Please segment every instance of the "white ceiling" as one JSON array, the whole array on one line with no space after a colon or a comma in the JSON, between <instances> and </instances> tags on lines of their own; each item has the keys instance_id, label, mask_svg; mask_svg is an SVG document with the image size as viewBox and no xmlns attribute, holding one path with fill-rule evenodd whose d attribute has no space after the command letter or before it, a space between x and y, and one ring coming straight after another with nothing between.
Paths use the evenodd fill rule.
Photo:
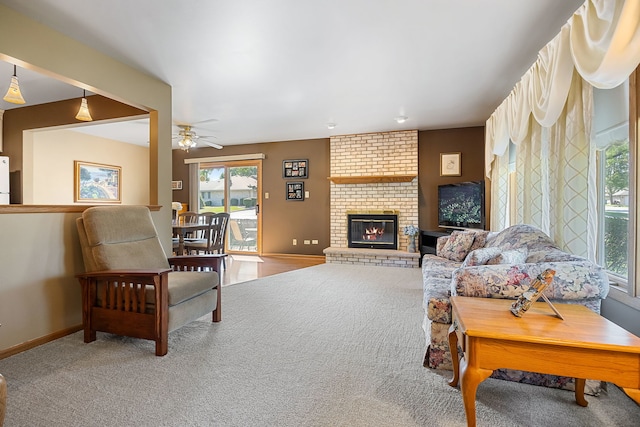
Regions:
<instances>
[{"instance_id":1,"label":"white ceiling","mask_svg":"<svg viewBox=\"0 0 640 427\"><path fill-rule=\"evenodd\" d=\"M0 0L3 4L88 45L170 84L173 88L173 118L176 123L199 123L198 134L214 135L221 145L328 137L332 135L410 129L425 130L482 125L535 60L538 51L559 32L560 28L584 0L305 0L187 0L179 1L135 0ZM81 90L18 67L21 88L29 105L81 96ZM13 66L0 62L0 91L6 91ZM148 133L126 135L129 131L120 131L123 139L147 138ZM17 107L0 100L0 110ZM400 125L393 120L400 115L410 119ZM338 125L331 131L326 125L331 122ZM130 129L144 128L138 124Z\"/></svg>"}]
</instances>

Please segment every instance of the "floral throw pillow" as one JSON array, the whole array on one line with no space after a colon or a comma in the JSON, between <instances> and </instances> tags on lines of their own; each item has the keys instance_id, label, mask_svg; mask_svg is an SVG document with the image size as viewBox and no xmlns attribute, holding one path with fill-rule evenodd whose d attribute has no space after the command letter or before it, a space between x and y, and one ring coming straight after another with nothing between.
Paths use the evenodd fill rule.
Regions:
<instances>
[{"instance_id":1,"label":"floral throw pillow","mask_svg":"<svg viewBox=\"0 0 640 427\"><path fill-rule=\"evenodd\" d=\"M485 247L487 238L489 231L473 231L475 238L471 248L471 252L472 251Z\"/></svg>"},{"instance_id":2,"label":"floral throw pillow","mask_svg":"<svg viewBox=\"0 0 640 427\"><path fill-rule=\"evenodd\" d=\"M505 264L521 264L526 262L528 254L527 248L520 248L522 249L509 250L502 252L497 256L487 261L486 265Z\"/></svg>"},{"instance_id":3,"label":"floral throw pillow","mask_svg":"<svg viewBox=\"0 0 640 427\"><path fill-rule=\"evenodd\" d=\"M474 240L475 235L470 233L454 232L449 238L445 244L439 256L446 258L453 261L462 262L466 257L469 252Z\"/></svg>"},{"instance_id":4,"label":"floral throw pillow","mask_svg":"<svg viewBox=\"0 0 640 427\"><path fill-rule=\"evenodd\" d=\"M487 264L488 261L500 255L500 248L494 247L489 247L487 248L483 248L470 251L463 262L462 267L474 266Z\"/></svg>"}]
</instances>

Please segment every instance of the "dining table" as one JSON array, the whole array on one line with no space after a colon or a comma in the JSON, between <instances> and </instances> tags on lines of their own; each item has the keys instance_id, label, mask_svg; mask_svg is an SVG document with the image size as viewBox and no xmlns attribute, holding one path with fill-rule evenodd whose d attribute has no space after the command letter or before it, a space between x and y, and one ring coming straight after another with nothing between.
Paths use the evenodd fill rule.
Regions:
<instances>
[{"instance_id":1,"label":"dining table","mask_svg":"<svg viewBox=\"0 0 640 427\"><path fill-rule=\"evenodd\" d=\"M172 222L172 228L174 236L177 235L178 239L178 247L176 251L176 255L184 255L184 242L185 236L191 233L199 230L203 230L209 228L209 224L195 223L190 223Z\"/></svg>"}]
</instances>

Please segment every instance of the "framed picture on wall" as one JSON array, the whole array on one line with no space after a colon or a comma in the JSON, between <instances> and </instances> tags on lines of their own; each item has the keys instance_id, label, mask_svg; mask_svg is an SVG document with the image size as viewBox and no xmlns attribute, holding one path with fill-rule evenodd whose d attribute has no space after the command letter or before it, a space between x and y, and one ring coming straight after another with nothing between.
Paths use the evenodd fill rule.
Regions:
<instances>
[{"instance_id":1,"label":"framed picture on wall","mask_svg":"<svg viewBox=\"0 0 640 427\"><path fill-rule=\"evenodd\" d=\"M455 153L440 153L440 176L461 176L461 152Z\"/></svg>"},{"instance_id":2,"label":"framed picture on wall","mask_svg":"<svg viewBox=\"0 0 640 427\"><path fill-rule=\"evenodd\" d=\"M301 159L297 160L283 160L283 178L299 178L304 179L308 178L308 163L309 163L307 159Z\"/></svg>"},{"instance_id":3,"label":"framed picture on wall","mask_svg":"<svg viewBox=\"0 0 640 427\"><path fill-rule=\"evenodd\" d=\"M304 201L304 182L286 182L286 200L300 201Z\"/></svg>"},{"instance_id":4,"label":"framed picture on wall","mask_svg":"<svg viewBox=\"0 0 640 427\"><path fill-rule=\"evenodd\" d=\"M79 202L102 203L121 203L121 167L117 166L79 161L74 161L74 201Z\"/></svg>"}]
</instances>

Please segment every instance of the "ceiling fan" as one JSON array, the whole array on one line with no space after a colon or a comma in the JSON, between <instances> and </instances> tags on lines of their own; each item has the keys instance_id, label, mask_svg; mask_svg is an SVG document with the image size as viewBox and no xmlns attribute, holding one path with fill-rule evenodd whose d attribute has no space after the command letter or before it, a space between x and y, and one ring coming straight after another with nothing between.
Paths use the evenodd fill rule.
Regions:
<instances>
[{"instance_id":1,"label":"ceiling fan","mask_svg":"<svg viewBox=\"0 0 640 427\"><path fill-rule=\"evenodd\" d=\"M205 144L211 147L222 150L223 146L213 142L207 140L207 138L215 138L215 136L201 136L196 133L191 125L178 124L177 126L179 129L177 135L175 135L173 139L178 139L178 144L181 149L188 152L190 148L194 148L197 144L198 140Z\"/></svg>"}]
</instances>

